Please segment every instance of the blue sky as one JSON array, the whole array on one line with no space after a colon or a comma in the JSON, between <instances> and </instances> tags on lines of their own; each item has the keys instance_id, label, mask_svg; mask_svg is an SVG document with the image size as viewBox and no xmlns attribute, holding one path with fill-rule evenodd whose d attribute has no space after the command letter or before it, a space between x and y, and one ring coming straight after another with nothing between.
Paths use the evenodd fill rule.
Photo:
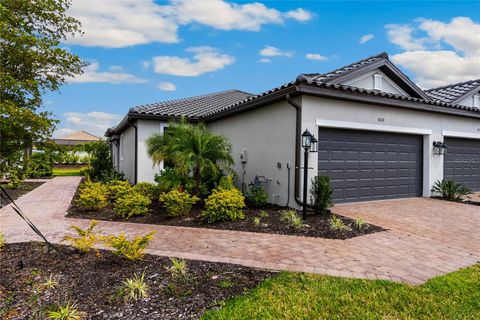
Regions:
<instances>
[{"instance_id":1,"label":"blue sky","mask_svg":"<svg viewBox=\"0 0 480 320\"><path fill-rule=\"evenodd\" d=\"M386 51L394 62L421 87L431 87L480 77L480 2L395 1L258 1L194 0L150 1L74 1L70 13L83 23L85 35L67 41L63 45L89 63L84 75L73 79L57 93L50 93L45 96L45 108L53 112L61 122L55 135L60 136L75 130L84 130L101 135L107 127L115 125L132 106L235 88L249 92L258 93L294 79L301 73L325 72L368 56Z\"/></svg>"}]
</instances>

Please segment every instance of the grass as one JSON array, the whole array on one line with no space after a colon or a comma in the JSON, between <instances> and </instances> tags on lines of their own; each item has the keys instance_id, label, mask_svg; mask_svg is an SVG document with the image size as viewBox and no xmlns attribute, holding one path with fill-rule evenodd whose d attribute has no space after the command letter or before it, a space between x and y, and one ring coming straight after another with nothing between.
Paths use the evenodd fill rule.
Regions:
<instances>
[{"instance_id":1,"label":"grass","mask_svg":"<svg viewBox=\"0 0 480 320\"><path fill-rule=\"evenodd\" d=\"M202 319L360 319L480 319L480 264L472 266L447 275L434 278L419 287L387 281L377 280L348 279L335 277L294 273L282 273L278 277L269 279L255 289L248 295L228 301L222 309L207 312Z\"/></svg>"},{"instance_id":2,"label":"grass","mask_svg":"<svg viewBox=\"0 0 480 320\"><path fill-rule=\"evenodd\" d=\"M77 168L53 168L53 176L79 176L83 175L79 172L82 170L86 168L87 167L79 167Z\"/></svg>"}]
</instances>

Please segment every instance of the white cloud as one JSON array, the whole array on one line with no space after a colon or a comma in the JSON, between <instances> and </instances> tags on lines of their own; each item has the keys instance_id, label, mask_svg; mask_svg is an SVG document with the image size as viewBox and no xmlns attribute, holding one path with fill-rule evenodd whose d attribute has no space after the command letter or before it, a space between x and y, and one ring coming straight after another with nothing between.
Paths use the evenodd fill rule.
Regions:
<instances>
[{"instance_id":1,"label":"white cloud","mask_svg":"<svg viewBox=\"0 0 480 320\"><path fill-rule=\"evenodd\" d=\"M267 45L266 47L259 51L259 54L262 56L270 57L279 56L291 57L293 56L293 52L292 51L288 51L282 50L278 48L271 46Z\"/></svg>"},{"instance_id":2,"label":"white cloud","mask_svg":"<svg viewBox=\"0 0 480 320\"><path fill-rule=\"evenodd\" d=\"M75 112L68 112L63 114L65 120L61 122L61 128L55 131L54 137L60 137L72 132L84 130L98 136L103 136L107 128L117 125L122 118L122 115L103 112L95 111L85 113Z\"/></svg>"},{"instance_id":3,"label":"white cloud","mask_svg":"<svg viewBox=\"0 0 480 320\"><path fill-rule=\"evenodd\" d=\"M205 46L200 47L192 47L187 49L186 51L193 54L193 58L184 58L176 56L158 56L153 58L154 72L161 74L165 74L191 77L222 69L226 66L234 63L235 58L225 54L221 54L216 48Z\"/></svg>"},{"instance_id":4,"label":"white cloud","mask_svg":"<svg viewBox=\"0 0 480 320\"><path fill-rule=\"evenodd\" d=\"M307 11L302 8L297 8L299 9L292 10L285 13L285 15L287 18L291 18L301 22L310 20L312 18L312 14L308 11Z\"/></svg>"},{"instance_id":5,"label":"white cloud","mask_svg":"<svg viewBox=\"0 0 480 320\"><path fill-rule=\"evenodd\" d=\"M405 50L423 50L424 46L425 38L414 38L412 35L415 29L407 25L393 24L386 25L388 35L391 42L399 46Z\"/></svg>"},{"instance_id":6,"label":"white cloud","mask_svg":"<svg viewBox=\"0 0 480 320\"><path fill-rule=\"evenodd\" d=\"M158 89L162 90L163 91L174 91L176 90L176 86L172 83L168 82L160 82L158 85Z\"/></svg>"},{"instance_id":7,"label":"white cloud","mask_svg":"<svg viewBox=\"0 0 480 320\"><path fill-rule=\"evenodd\" d=\"M415 80L420 87L429 88L478 78L480 67L480 41L477 40L480 33L480 25L469 18L463 17L454 17L449 23L433 20L417 19L413 25L401 25L399 29L391 27L399 25L387 25L388 33L392 42L400 46L404 51L391 57L392 61L412 71L415 75ZM413 33L421 33L421 37L414 38Z\"/></svg>"},{"instance_id":8,"label":"white cloud","mask_svg":"<svg viewBox=\"0 0 480 320\"><path fill-rule=\"evenodd\" d=\"M299 21L306 21L312 18L312 13L300 8L286 12L282 12L258 2L238 4L219 0L172 0L163 6L151 0L137 1L133 0L115 1L94 1L96 2L74 0L69 13L82 22L82 28L85 33L84 37L77 37L68 40L68 43L89 46L96 46L117 48L154 42L175 43L179 41L178 34L179 26L195 23L223 30L236 30L259 31L265 24L283 24L287 18Z\"/></svg>"},{"instance_id":9,"label":"white cloud","mask_svg":"<svg viewBox=\"0 0 480 320\"><path fill-rule=\"evenodd\" d=\"M373 39L374 39L374 35L372 34L367 34L363 35L359 40L359 43L362 44L363 44Z\"/></svg>"},{"instance_id":10,"label":"white cloud","mask_svg":"<svg viewBox=\"0 0 480 320\"><path fill-rule=\"evenodd\" d=\"M272 61L271 59L267 58L262 58L258 60L258 62L263 63L271 63Z\"/></svg>"},{"instance_id":11,"label":"white cloud","mask_svg":"<svg viewBox=\"0 0 480 320\"><path fill-rule=\"evenodd\" d=\"M99 63L93 63L83 68L84 73L73 78L68 78L67 81L69 83L109 83L114 84L129 83L133 84L144 83L148 81L131 74L119 71L123 70L123 68L119 69L119 66L114 66L109 69L113 71L99 71Z\"/></svg>"},{"instance_id":12,"label":"white cloud","mask_svg":"<svg viewBox=\"0 0 480 320\"><path fill-rule=\"evenodd\" d=\"M320 61L324 61L328 59L328 57L321 55L317 53L309 53L305 55L305 58L311 60Z\"/></svg>"},{"instance_id":13,"label":"white cloud","mask_svg":"<svg viewBox=\"0 0 480 320\"><path fill-rule=\"evenodd\" d=\"M148 70L150 68L151 64L151 62L149 61L142 61L141 64L143 69Z\"/></svg>"}]
</instances>

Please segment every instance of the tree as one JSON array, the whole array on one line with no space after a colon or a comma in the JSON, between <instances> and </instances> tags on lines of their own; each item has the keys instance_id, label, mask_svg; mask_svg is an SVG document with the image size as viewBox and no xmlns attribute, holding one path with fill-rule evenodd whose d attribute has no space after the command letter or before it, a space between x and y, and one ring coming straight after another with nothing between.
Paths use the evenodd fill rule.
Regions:
<instances>
[{"instance_id":1,"label":"tree","mask_svg":"<svg viewBox=\"0 0 480 320\"><path fill-rule=\"evenodd\" d=\"M0 135L0 174L5 171L5 167L21 151L32 146L49 140L57 122L51 118L52 114L46 111L41 111L43 94L49 91L56 91L65 83L66 79L82 73L82 68L84 64L79 57L60 47L61 41L80 33L80 22L65 13L71 4L69 0L0 0L0 108L1 112Z\"/></svg>"},{"instance_id":2,"label":"tree","mask_svg":"<svg viewBox=\"0 0 480 320\"><path fill-rule=\"evenodd\" d=\"M179 122L174 122L170 123L168 128L164 134L153 134L146 140L147 146L147 152L155 164L165 161L172 163L177 171L182 175L188 174L192 174L195 182L194 193L198 195L203 174L209 174L216 175L222 169L228 169L234 162L230 154L231 146L225 137L211 133L204 124L189 124L184 119Z\"/></svg>"}]
</instances>

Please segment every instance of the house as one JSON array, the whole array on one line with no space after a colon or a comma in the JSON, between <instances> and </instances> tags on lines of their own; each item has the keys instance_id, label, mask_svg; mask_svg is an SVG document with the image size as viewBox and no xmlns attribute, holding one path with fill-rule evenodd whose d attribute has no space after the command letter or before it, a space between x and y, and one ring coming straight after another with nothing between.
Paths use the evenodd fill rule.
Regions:
<instances>
[{"instance_id":1,"label":"house","mask_svg":"<svg viewBox=\"0 0 480 320\"><path fill-rule=\"evenodd\" d=\"M257 95L235 90L140 106L132 108L117 127L109 129L106 134L112 144L114 166L133 182L153 181L154 175L162 169L162 165L154 168L146 153L145 140L150 134L164 131L169 120L184 116L191 122L204 121L212 131L225 136L230 140L239 180L248 183L256 176L262 176L271 203L296 207L301 206L303 154L300 135L307 129L318 138L318 152L308 154L308 180L317 175L325 175L331 177L334 202L345 202L428 196L435 182L444 178L463 183L473 190L480 191L480 110L479 101L480 79L424 91L418 87L391 62L385 52L326 73L301 74L293 81Z\"/></svg>"},{"instance_id":2,"label":"house","mask_svg":"<svg viewBox=\"0 0 480 320\"><path fill-rule=\"evenodd\" d=\"M61 137L59 138L55 138L54 141L56 144L63 145L70 145L68 146L76 145L89 142L94 142L99 141L102 139L101 138L94 135L85 131L77 131Z\"/></svg>"}]
</instances>

